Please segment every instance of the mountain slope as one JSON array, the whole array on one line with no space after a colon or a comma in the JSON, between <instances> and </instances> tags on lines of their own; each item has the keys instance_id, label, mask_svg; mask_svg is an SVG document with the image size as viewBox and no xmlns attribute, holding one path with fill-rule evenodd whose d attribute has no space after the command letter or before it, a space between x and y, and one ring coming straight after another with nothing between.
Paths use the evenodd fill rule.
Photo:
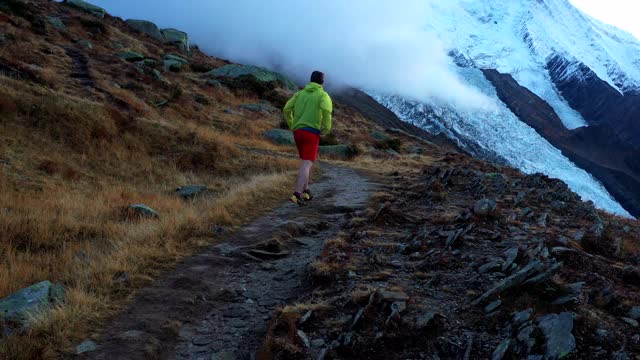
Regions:
<instances>
[{"instance_id":1,"label":"mountain slope","mask_svg":"<svg viewBox=\"0 0 640 360\"><path fill-rule=\"evenodd\" d=\"M566 0L518 1L503 2L491 0L481 1L462 0L454 2L438 2L433 4L427 27L429 31L436 33L451 50L450 54L462 79L488 94L498 102L499 113L465 113L430 100L420 102L379 94L375 97L403 118L434 133L445 133L475 155L496 161L504 161L527 172L540 171L563 180L586 199L593 200L597 206L619 214L640 214L636 180L640 177L640 155L637 151L640 140L638 93L640 88L640 42L628 34L584 15ZM516 108L502 96L515 89L505 82L485 83L486 71L481 75L476 69L492 70L509 75L519 87L523 87L544 103L544 110L536 115L533 108ZM561 149L564 158L548 157L547 141ZM538 130L536 135L529 130L513 131L523 125L520 120ZM583 169L591 172L598 181L585 177ZM610 193L625 206L625 210L613 201ZM534 116L539 120L535 125L525 119ZM508 120L510 129L500 130ZM559 139L568 144L560 147ZM522 148L524 136L528 145Z\"/></svg>"}]
</instances>

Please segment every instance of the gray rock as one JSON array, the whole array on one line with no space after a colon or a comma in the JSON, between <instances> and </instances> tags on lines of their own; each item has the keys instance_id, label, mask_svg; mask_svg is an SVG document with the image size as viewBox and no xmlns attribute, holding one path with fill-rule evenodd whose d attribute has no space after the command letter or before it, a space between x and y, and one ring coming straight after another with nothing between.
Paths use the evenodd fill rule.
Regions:
<instances>
[{"instance_id":1,"label":"gray rock","mask_svg":"<svg viewBox=\"0 0 640 360\"><path fill-rule=\"evenodd\" d=\"M527 350L527 352L531 352L531 351L536 344L536 340L533 334L535 330L534 326L525 326L518 334L517 339Z\"/></svg>"},{"instance_id":2,"label":"gray rock","mask_svg":"<svg viewBox=\"0 0 640 360\"><path fill-rule=\"evenodd\" d=\"M266 103L257 103L253 104L240 104L239 108L251 111L269 113L278 111L278 109L277 109L270 104Z\"/></svg>"},{"instance_id":3,"label":"gray rock","mask_svg":"<svg viewBox=\"0 0 640 360\"><path fill-rule=\"evenodd\" d=\"M125 51L118 53L117 56L125 60L130 62L134 62L141 61L145 59L145 55L132 51Z\"/></svg>"},{"instance_id":4,"label":"gray rock","mask_svg":"<svg viewBox=\"0 0 640 360\"><path fill-rule=\"evenodd\" d=\"M572 238L576 241L579 242L581 242L584 238L586 234L585 232L580 230L575 232Z\"/></svg>"},{"instance_id":5,"label":"gray rock","mask_svg":"<svg viewBox=\"0 0 640 360\"><path fill-rule=\"evenodd\" d=\"M498 309L501 306L502 302L501 300L497 300L487 305L484 309L485 313L491 313Z\"/></svg>"},{"instance_id":6,"label":"gray rock","mask_svg":"<svg viewBox=\"0 0 640 360\"><path fill-rule=\"evenodd\" d=\"M545 212L545 213L542 214L538 220L537 223L538 226L545 227L547 226L547 221L549 214Z\"/></svg>"},{"instance_id":7,"label":"gray rock","mask_svg":"<svg viewBox=\"0 0 640 360\"><path fill-rule=\"evenodd\" d=\"M175 190L176 194L177 195L185 199L190 199L207 192L209 190L207 186L201 185L191 185L187 186L183 186L179 187Z\"/></svg>"},{"instance_id":8,"label":"gray rock","mask_svg":"<svg viewBox=\"0 0 640 360\"><path fill-rule=\"evenodd\" d=\"M293 134L290 130L277 129L273 129L264 133L264 137L265 137L274 143L281 145L295 145Z\"/></svg>"},{"instance_id":9,"label":"gray rock","mask_svg":"<svg viewBox=\"0 0 640 360\"><path fill-rule=\"evenodd\" d=\"M129 19L125 21L128 26L135 30L148 35L158 40L165 40L160 30L157 25L152 22L144 20L139 20Z\"/></svg>"},{"instance_id":10,"label":"gray rock","mask_svg":"<svg viewBox=\"0 0 640 360\"><path fill-rule=\"evenodd\" d=\"M127 206L129 207L127 208L135 214L141 217L155 218L159 218L159 213L157 212L153 209L143 204L135 204Z\"/></svg>"},{"instance_id":11,"label":"gray rock","mask_svg":"<svg viewBox=\"0 0 640 360\"><path fill-rule=\"evenodd\" d=\"M526 193L521 191L521 192L518 193L514 200L514 205L516 205L516 206L523 200L526 195Z\"/></svg>"},{"instance_id":12,"label":"gray rock","mask_svg":"<svg viewBox=\"0 0 640 360\"><path fill-rule=\"evenodd\" d=\"M394 303L394 302L403 301L405 302L409 300L409 298L406 294L402 292L388 291L383 290L378 292L379 299L385 302Z\"/></svg>"},{"instance_id":13,"label":"gray rock","mask_svg":"<svg viewBox=\"0 0 640 360\"><path fill-rule=\"evenodd\" d=\"M506 261L502 264L502 271L505 271L510 268L517 258L519 253L519 248L517 247L513 247L505 252Z\"/></svg>"},{"instance_id":14,"label":"gray rock","mask_svg":"<svg viewBox=\"0 0 640 360\"><path fill-rule=\"evenodd\" d=\"M73 7L100 18L104 18L106 11L105 9L91 4L82 0L66 0L65 3L66 4Z\"/></svg>"},{"instance_id":15,"label":"gray rock","mask_svg":"<svg viewBox=\"0 0 640 360\"><path fill-rule=\"evenodd\" d=\"M156 80L163 81L165 80L162 74L157 69L153 69L152 71L152 75Z\"/></svg>"},{"instance_id":16,"label":"gray rock","mask_svg":"<svg viewBox=\"0 0 640 360\"><path fill-rule=\"evenodd\" d=\"M80 46L90 50L94 47L92 42L84 39L83 39L76 41L76 44Z\"/></svg>"},{"instance_id":17,"label":"gray rock","mask_svg":"<svg viewBox=\"0 0 640 360\"><path fill-rule=\"evenodd\" d=\"M308 337L303 331L299 330L297 330L296 334L305 348L311 348L311 343Z\"/></svg>"},{"instance_id":18,"label":"gray rock","mask_svg":"<svg viewBox=\"0 0 640 360\"><path fill-rule=\"evenodd\" d=\"M184 63L180 61L172 60L164 60L163 63L163 67L165 71L180 72Z\"/></svg>"},{"instance_id":19,"label":"gray rock","mask_svg":"<svg viewBox=\"0 0 640 360\"><path fill-rule=\"evenodd\" d=\"M623 317L620 319L629 325L635 328L639 327L640 325L637 320L631 319L632 318Z\"/></svg>"},{"instance_id":20,"label":"gray rock","mask_svg":"<svg viewBox=\"0 0 640 360\"><path fill-rule=\"evenodd\" d=\"M443 319L444 317L443 315L433 312L430 311L425 313L415 320L415 329L417 330L421 330L426 328L434 324L434 322L438 320L439 319Z\"/></svg>"},{"instance_id":21,"label":"gray rock","mask_svg":"<svg viewBox=\"0 0 640 360\"><path fill-rule=\"evenodd\" d=\"M519 218L526 217L534 213L532 209L527 207L523 209L522 209L518 215Z\"/></svg>"},{"instance_id":22,"label":"gray rock","mask_svg":"<svg viewBox=\"0 0 640 360\"><path fill-rule=\"evenodd\" d=\"M64 299L64 290L61 285L51 283L50 281L44 281L23 289L0 300L0 322L6 321L17 324L22 327L29 327L29 323L30 315L37 314L42 312L54 305L61 304Z\"/></svg>"},{"instance_id":23,"label":"gray rock","mask_svg":"<svg viewBox=\"0 0 640 360\"><path fill-rule=\"evenodd\" d=\"M47 21L52 25L59 30L64 30L67 28L59 17L55 17L49 16L48 18L47 16Z\"/></svg>"},{"instance_id":24,"label":"gray rock","mask_svg":"<svg viewBox=\"0 0 640 360\"><path fill-rule=\"evenodd\" d=\"M489 215L495 211L497 206L496 200L492 199L482 199L478 201L477 201L473 208L473 212L477 215L481 216L485 216Z\"/></svg>"},{"instance_id":25,"label":"gray rock","mask_svg":"<svg viewBox=\"0 0 640 360\"><path fill-rule=\"evenodd\" d=\"M534 309L533 308L529 308L529 309L519 312L513 314L513 316L512 321L515 326L518 326L528 321L533 313L534 313Z\"/></svg>"},{"instance_id":26,"label":"gray rock","mask_svg":"<svg viewBox=\"0 0 640 360\"><path fill-rule=\"evenodd\" d=\"M635 306L631 308L628 313L628 317L635 320L640 320L640 306Z\"/></svg>"},{"instance_id":27,"label":"gray rock","mask_svg":"<svg viewBox=\"0 0 640 360\"><path fill-rule=\"evenodd\" d=\"M315 339L311 341L311 347L314 348L319 348L323 347L326 343L324 339Z\"/></svg>"},{"instance_id":28,"label":"gray rock","mask_svg":"<svg viewBox=\"0 0 640 360\"><path fill-rule=\"evenodd\" d=\"M240 78L249 78L258 83L264 85L279 83L291 90L297 90L296 84L283 75L260 67L245 65L230 64L217 69L212 70L206 73L207 76L223 78L237 79Z\"/></svg>"},{"instance_id":29,"label":"gray rock","mask_svg":"<svg viewBox=\"0 0 640 360\"><path fill-rule=\"evenodd\" d=\"M502 360L504 357L509 348L511 343L511 339L506 339L496 348L492 355L492 360Z\"/></svg>"},{"instance_id":30,"label":"gray rock","mask_svg":"<svg viewBox=\"0 0 640 360\"><path fill-rule=\"evenodd\" d=\"M538 325L545 337L545 359L560 359L566 357L576 349L576 340L572 333L573 327L573 323L575 314L571 312L565 312L558 314L552 314L546 315L538 319Z\"/></svg>"},{"instance_id":31,"label":"gray rock","mask_svg":"<svg viewBox=\"0 0 640 360\"><path fill-rule=\"evenodd\" d=\"M189 42L189 38L188 34L182 31L175 29L170 28L168 29L162 29L161 32L165 42L171 44L179 46L184 52L189 52L190 48Z\"/></svg>"},{"instance_id":32,"label":"gray rock","mask_svg":"<svg viewBox=\"0 0 640 360\"><path fill-rule=\"evenodd\" d=\"M95 351L97 348L97 346L95 342L87 339L88 340L83 341L81 344L76 347L76 354L81 354Z\"/></svg>"},{"instance_id":33,"label":"gray rock","mask_svg":"<svg viewBox=\"0 0 640 360\"><path fill-rule=\"evenodd\" d=\"M483 274L497 271L501 269L501 265L499 261L495 260L497 261L492 261L483 265L478 268L478 273Z\"/></svg>"},{"instance_id":34,"label":"gray rock","mask_svg":"<svg viewBox=\"0 0 640 360\"><path fill-rule=\"evenodd\" d=\"M188 63L190 62L186 59L180 56L172 54L167 54L164 56L164 60L168 60L175 61L182 63L184 65L190 64Z\"/></svg>"}]
</instances>

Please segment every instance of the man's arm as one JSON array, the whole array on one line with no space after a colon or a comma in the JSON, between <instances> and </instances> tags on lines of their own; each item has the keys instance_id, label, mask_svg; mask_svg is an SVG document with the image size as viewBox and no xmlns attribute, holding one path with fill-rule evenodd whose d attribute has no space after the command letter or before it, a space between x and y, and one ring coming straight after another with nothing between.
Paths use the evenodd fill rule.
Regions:
<instances>
[{"instance_id":1,"label":"man's arm","mask_svg":"<svg viewBox=\"0 0 640 360\"><path fill-rule=\"evenodd\" d=\"M332 101L328 94L326 94L321 101L320 106L322 113L322 120L321 131L323 135L328 135L332 128L332 112L333 108Z\"/></svg>"},{"instance_id":2,"label":"man's arm","mask_svg":"<svg viewBox=\"0 0 640 360\"><path fill-rule=\"evenodd\" d=\"M293 125L295 105L298 93L296 93L286 104L283 110L284 115L287 123L290 129L291 129Z\"/></svg>"}]
</instances>

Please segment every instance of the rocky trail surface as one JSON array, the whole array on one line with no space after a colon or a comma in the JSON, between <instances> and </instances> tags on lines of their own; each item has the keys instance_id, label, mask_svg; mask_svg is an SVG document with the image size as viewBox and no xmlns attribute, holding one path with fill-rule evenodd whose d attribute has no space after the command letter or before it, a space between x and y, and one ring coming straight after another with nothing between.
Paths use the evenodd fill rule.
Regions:
<instances>
[{"instance_id":1,"label":"rocky trail surface","mask_svg":"<svg viewBox=\"0 0 640 360\"><path fill-rule=\"evenodd\" d=\"M336 235L342 225L365 205L374 186L367 178L353 170L334 166L323 166L324 174L321 180L312 186L316 199L307 207L299 208L287 203L244 227L221 243L200 254L186 259L153 285L140 291L132 305L109 325L97 341L97 350L78 356L84 359L234 359L253 358L277 308L291 299L302 295L306 290L303 282L308 264L319 256L326 240Z\"/></svg>"},{"instance_id":2,"label":"rocky trail surface","mask_svg":"<svg viewBox=\"0 0 640 360\"><path fill-rule=\"evenodd\" d=\"M430 166L412 167L389 173L380 181L386 185L377 192L371 207L361 216L351 219L337 238L328 241L320 259L311 265L309 280L311 290L281 309L271 326L262 348L266 359L638 359L640 355L640 260L638 223L597 211L591 203L585 203L562 182L539 174L525 175L515 170L466 159L462 155L442 153Z\"/></svg>"}]
</instances>

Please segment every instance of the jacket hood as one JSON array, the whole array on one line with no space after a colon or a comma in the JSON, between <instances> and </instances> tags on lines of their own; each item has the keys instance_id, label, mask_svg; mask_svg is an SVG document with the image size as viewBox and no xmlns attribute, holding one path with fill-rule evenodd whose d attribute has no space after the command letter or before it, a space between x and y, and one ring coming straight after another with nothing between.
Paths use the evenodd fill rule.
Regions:
<instances>
[{"instance_id":1,"label":"jacket hood","mask_svg":"<svg viewBox=\"0 0 640 360\"><path fill-rule=\"evenodd\" d=\"M322 85L319 84L314 82L311 82L305 86L304 90L308 92L313 92L324 89L323 88Z\"/></svg>"}]
</instances>

